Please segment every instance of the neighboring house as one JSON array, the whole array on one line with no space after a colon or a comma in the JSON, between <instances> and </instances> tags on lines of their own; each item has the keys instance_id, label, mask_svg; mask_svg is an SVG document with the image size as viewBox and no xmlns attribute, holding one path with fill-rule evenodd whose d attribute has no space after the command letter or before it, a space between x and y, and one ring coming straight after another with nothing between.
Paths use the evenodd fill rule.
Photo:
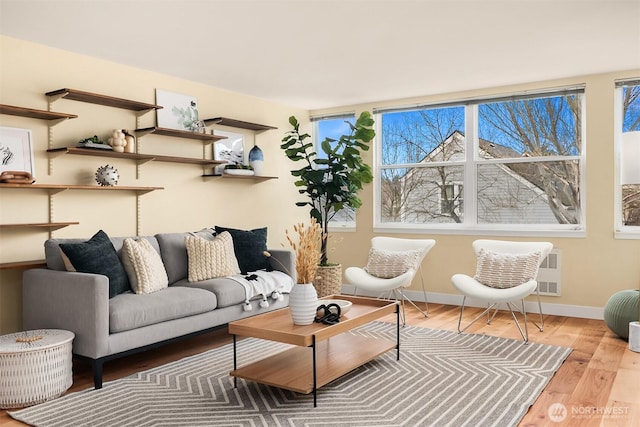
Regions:
<instances>
[{"instance_id":1,"label":"neighboring house","mask_svg":"<svg viewBox=\"0 0 640 427\"><path fill-rule=\"evenodd\" d=\"M382 179L383 201L383 222L424 223L450 223L461 222L464 214L463 193L463 166L456 165L446 166L428 166L434 162L448 162L463 161L465 137L460 131L455 131L421 161L426 167L412 167L405 174L394 179ZM513 163L511 164L489 164L479 165L477 175L478 207L478 223L517 223L521 224L534 223L559 223L550 208L542 176L535 163ZM480 157L484 159L518 158L520 154L511 148L480 139Z\"/></svg>"}]
</instances>

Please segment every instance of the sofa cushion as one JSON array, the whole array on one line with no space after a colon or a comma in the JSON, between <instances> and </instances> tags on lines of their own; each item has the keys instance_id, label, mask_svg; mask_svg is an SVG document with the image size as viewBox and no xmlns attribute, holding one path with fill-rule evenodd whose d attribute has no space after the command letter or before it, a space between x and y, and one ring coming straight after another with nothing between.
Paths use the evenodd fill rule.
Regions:
<instances>
[{"instance_id":1,"label":"sofa cushion","mask_svg":"<svg viewBox=\"0 0 640 427\"><path fill-rule=\"evenodd\" d=\"M167 287L168 283L167 274L158 251L152 247L148 240L142 239L126 238L124 242L121 255L123 264L133 290L137 294L146 294L154 292Z\"/></svg>"},{"instance_id":2,"label":"sofa cushion","mask_svg":"<svg viewBox=\"0 0 640 427\"><path fill-rule=\"evenodd\" d=\"M213 310L217 307L217 299L214 293L201 289L182 287L170 287L150 294L142 295L131 293L120 294L109 301L109 327L110 333L117 333L183 317L200 314Z\"/></svg>"},{"instance_id":3,"label":"sofa cushion","mask_svg":"<svg viewBox=\"0 0 640 427\"><path fill-rule=\"evenodd\" d=\"M243 303L246 297L246 292L243 286L233 279L222 277L196 282L190 282L186 279L177 282L170 287L187 287L205 290L216 295L217 303L217 308L222 308Z\"/></svg>"},{"instance_id":4,"label":"sofa cushion","mask_svg":"<svg viewBox=\"0 0 640 427\"><path fill-rule=\"evenodd\" d=\"M69 271L65 266L62 256L62 252L60 248L60 244L67 243L81 243L86 241L86 239L74 238L53 238L45 241L44 245L45 257L47 268L59 271ZM121 259L122 248L125 237L109 237L116 251ZM156 239L154 236L143 236L138 238L147 240L151 245L151 246L159 252L160 248Z\"/></svg>"},{"instance_id":5,"label":"sofa cushion","mask_svg":"<svg viewBox=\"0 0 640 427\"><path fill-rule=\"evenodd\" d=\"M204 229L197 232L167 233L160 233L155 235L160 248L160 253L167 273L169 284L171 284L188 277L188 256L185 241L185 236L198 236L211 241L215 236L215 231L212 229Z\"/></svg>"},{"instance_id":6,"label":"sofa cushion","mask_svg":"<svg viewBox=\"0 0 640 427\"><path fill-rule=\"evenodd\" d=\"M218 235L212 240L207 240L197 236L186 236L185 241L187 249L188 259L188 278L189 282L193 282L231 275L239 274L240 270L235 256L232 238L228 232L223 232Z\"/></svg>"},{"instance_id":7,"label":"sofa cushion","mask_svg":"<svg viewBox=\"0 0 640 427\"><path fill-rule=\"evenodd\" d=\"M242 274L246 274L249 272L270 268L269 258L264 253L267 249L267 227L251 230L242 230L215 226L216 233L221 233L227 231L232 235L234 250Z\"/></svg>"},{"instance_id":8,"label":"sofa cushion","mask_svg":"<svg viewBox=\"0 0 640 427\"><path fill-rule=\"evenodd\" d=\"M130 290L131 288L127 275L115 249L111 241L108 236L103 230L99 230L92 238L87 241L78 243L61 243L60 248L68 258L72 265L74 270L79 272L106 275L109 279L109 297L112 298L117 295Z\"/></svg>"}]
</instances>

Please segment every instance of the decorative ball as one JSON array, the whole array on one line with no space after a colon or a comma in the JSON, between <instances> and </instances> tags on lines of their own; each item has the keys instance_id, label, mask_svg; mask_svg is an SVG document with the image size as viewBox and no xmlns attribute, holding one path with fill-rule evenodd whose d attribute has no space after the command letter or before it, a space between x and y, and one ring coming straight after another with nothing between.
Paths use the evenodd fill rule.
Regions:
<instances>
[{"instance_id":1,"label":"decorative ball","mask_svg":"<svg viewBox=\"0 0 640 427\"><path fill-rule=\"evenodd\" d=\"M118 184L119 175L117 169L110 165L106 165L98 168L95 174L95 178L97 183L101 186L114 186Z\"/></svg>"},{"instance_id":2,"label":"decorative ball","mask_svg":"<svg viewBox=\"0 0 640 427\"><path fill-rule=\"evenodd\" d=\"M616 293L610 297L604 308L604 319L607 326L618 336L626 340L629 336L629 323L638 320L639 300L640 290L625 290Z\"/></svg>"}]
</instances>

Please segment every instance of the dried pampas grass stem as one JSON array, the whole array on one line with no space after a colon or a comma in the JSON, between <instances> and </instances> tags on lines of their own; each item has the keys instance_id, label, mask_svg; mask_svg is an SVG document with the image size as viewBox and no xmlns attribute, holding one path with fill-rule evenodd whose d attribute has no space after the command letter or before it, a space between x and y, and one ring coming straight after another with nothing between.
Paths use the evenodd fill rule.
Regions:
<instances>
[{"instance_id":1,"label":"dried pampas grass stem","mask_svg":"<svg viewBox=\"0 0 640 427\"><path fill-rule=\"evenodd\" d=\"M320 226L314 218L312 218L308 226L303 223L294 224L293 228L294 232L297 236L293 237L286 229L286 237L291 247L296 252L296 264L297 282L301 284L306 283L311 283L315 277L321 255L321 241L322 231Z\"/></svg>"}]
</instances>

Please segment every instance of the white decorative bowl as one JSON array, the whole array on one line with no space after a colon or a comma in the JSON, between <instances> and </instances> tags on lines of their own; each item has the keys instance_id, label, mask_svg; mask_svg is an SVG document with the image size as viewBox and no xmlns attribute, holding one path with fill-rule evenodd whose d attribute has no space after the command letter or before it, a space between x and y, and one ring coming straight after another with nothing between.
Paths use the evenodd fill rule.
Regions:
<instances>
[{"instance_id":1,"label":"white decorative bowl","mask_svg":"<svg viewBox=\"0 0 640 427\"><path fill-rule=\"evenodd\" d=\"M352 302L347 300L335 299L322 299L318 301L321 302L326 305L333 303L334 303L340 306L341 310L341 314L346 314L352 306Z\"/></svg>"}]
</instances>

